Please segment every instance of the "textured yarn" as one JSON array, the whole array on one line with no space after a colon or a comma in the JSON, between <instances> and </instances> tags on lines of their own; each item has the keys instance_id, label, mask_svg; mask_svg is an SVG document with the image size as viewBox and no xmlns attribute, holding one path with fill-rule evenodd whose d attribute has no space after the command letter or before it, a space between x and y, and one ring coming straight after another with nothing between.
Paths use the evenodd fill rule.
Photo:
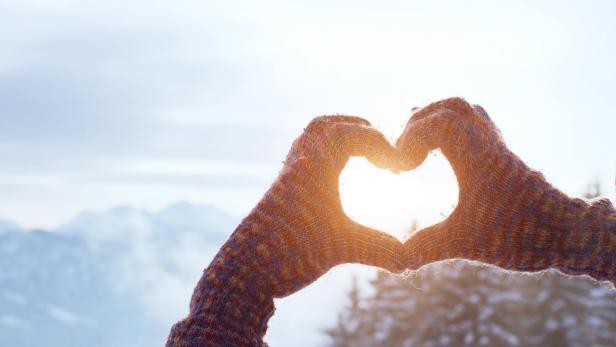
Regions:
<instances>
[{"instance_id":1,"label":"textured yarn","mask_svg":"<svg viewBox=\"0 0 616 347\"><path fill-rule=\"evenodd\" d=\"M541 173L532 170L507 148L498 130L483 108L469 105L463 98L449 98L415 111L397 145L407 164L406 169L411 169L421 164L430 150L440 148L453 167L459 186L459 200L456 209L445 221L417 232L405 243L406 265L411 268L418 268L424 264L444 259L457 258L476 260L516 271L536 271L554 267L567 274L586 274L600 280L616 281L616 212L607 198L598 200L590 204L580 199L570 198L550 185Z\"/></svg>"},{"instance_id":2,"label":"textured yarn","mask_svg":"<svg viewBox=\"0 0 616 347\"><path fill-rule=\"evenodd\" d=\"M345 263L362 263L398 272L402 270L402 244L393 236L356 224L343 213L338 190L338 178L349 157L357 155L364 156L377 166L392 168L400 163L398 153L384 137L364 119L348 116L325 116L314 119L292 146L280 175L259 203L241 223L220 250L204 273L196 287L191 301L189 316L172 327L166 346L262 346L267 323L274 311L273 298L286 296L308 285L335 265Z\"/></svg>"}]
</instances>

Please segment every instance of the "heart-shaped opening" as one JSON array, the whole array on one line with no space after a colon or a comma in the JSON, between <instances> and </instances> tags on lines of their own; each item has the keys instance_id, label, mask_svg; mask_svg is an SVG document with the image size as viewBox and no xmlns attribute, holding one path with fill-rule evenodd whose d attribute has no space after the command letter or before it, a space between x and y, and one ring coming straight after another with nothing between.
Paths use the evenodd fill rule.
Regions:
<instances>
[{"instance_id":1,"label":"heart-shaped opening","mask_svg":"<svg viewBox=\"0 0 616 347\"><path fill-rule=\"evenodd\" d=\"M340 179L340 195L343 208L347 215L355 221L362 224L391 234L402 241L409 232L413 221L417 222L421 228L444 220L456 207L459 193L456 179L452 168L444 156L439 153L431 153L419 167L413 170L396 175L390 171L377 168L364 158L351 158L341 174Z\"/></svg>"}]
</instances>

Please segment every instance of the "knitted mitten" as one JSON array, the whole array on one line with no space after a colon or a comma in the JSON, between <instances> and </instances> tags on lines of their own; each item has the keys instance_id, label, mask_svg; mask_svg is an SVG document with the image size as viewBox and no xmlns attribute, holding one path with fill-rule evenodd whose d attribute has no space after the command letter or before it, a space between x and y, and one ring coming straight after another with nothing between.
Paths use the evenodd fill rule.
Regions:
<instances>
[{"instance_id":1,"label":"knitted mitten","mask_svg":"<svg viewBox=\"0 0 616 347\"><path fill-rule=\"evenodd\" d=\"M402 244L393 236L356 224L343 213L338 191L338 177L350 156L364 156L377 166L384 168L396 168L401 163L398 153L380 133L362 118L347 116L327 116L314 119L292 146L279 176L259 203L240 224L205 271L194 292L191 302L189 316L173 327L166 346L260 346L270 317L274 313L273 298L286 296L308 285L335 265L349 262L367 264L398 272L402 270Z\"/></svg>"},{"instance_id":2,"label":"knitted mitten","mask_svg":"<svg viewBox=\"0 0 616 347\"><path fill-rule=\"evenodd\" d=\"M408 265L413 269L427 263L448 258L465 258L493 264L510 270L535 271L552 267L569 274L587 274L599 280L616 281L616 212L607 198L588 204L582 200L570 198L550 185L539 172L530 169L506 147L497 129L485 111L479 106L472 106L458 97L437 102L415 112L397 143L398 149L402 151L409 169L418 166L432 149L440 148L453 167L459 186L459 200L456 209L446 220L414 234L404 245Z\"/></svg>"}]
</instances>

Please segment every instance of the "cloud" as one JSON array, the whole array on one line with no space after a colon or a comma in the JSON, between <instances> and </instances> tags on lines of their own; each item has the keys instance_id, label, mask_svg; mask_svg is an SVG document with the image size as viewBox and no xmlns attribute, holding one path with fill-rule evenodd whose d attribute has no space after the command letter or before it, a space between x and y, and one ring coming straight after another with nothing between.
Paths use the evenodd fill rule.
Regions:
<instances>
[{"instance_id":1,"label":"cloud","mask_svg":"<svg viewBox=\"0 0 616 347\"><path fill-rule=\"evenodd\" d=\"M118 207L102 213L88 212L82 214L58 230L60 234L78 236L86 241L90 252L104 257L105 264L110 270L110 282L118 293L132 293L149 316L167 327L187 314L189 298L204 266L208 263L236 225L237 220L212 207L185 203L179 203L157 212L150 212L129 207ZM54 317L71 324L83 321L61 310L53 310Z\"/></svg>"},{"instance_id":2,"label":"cloud","mask_svg":"<svg viewBox=\"0 0 616 347\"><path fill-rule=\"evenodd\" d=\"M27 321L17 317L13 315L3 314L4 315L0 315L0 324L4 325L12 329L18 328L19 329L28 329L32 327L30 323Z\"/></svg>"},{"instance_id":3,"label":"cloud","mask_svg":"<svg viewBox=\"0 0 616 347\"><path fill-rule=\"evenodd\" d=\"M83 317L65 308L55 305L51 304L47 306L49 316L62 323L67 325L74 326L83 325L90 326L94 323L89 318Z\"/></svg>"},{"instance_id":4,"label":"cloud","mask_svg":"<svg viewBox=\"0 0 616 347\"><path fill-rule=\"evenodd\" d=\"M160 186L164 185L179 186L199 186L204 188L211 187L218 188L225 187L234 188L263 186L273 181L277 175L279 168L275 166L255 163L248 161L244 163L206 160L172 159L170 160L145 160L115 163L117 167L107 171L109 173L101 175L101 181L110 183ZM100 171L105 172L105 168Z\"/></svg>"}]
</instances>

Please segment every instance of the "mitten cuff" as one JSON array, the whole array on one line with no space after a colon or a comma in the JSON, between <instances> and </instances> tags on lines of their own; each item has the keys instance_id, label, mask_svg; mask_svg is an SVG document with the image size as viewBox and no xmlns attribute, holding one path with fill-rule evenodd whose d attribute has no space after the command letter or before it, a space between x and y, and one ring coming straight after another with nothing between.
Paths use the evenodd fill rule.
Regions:
<instances>
[{"instance_id":1,"label":"mitten cuff","mask_svg":"<svg viewBox=\"0 0 616 347\"><path fill-rule=\"evenodd\" d=\"M581 199L572 199L567 207L566 212L562 217L562 229L566 236L559 253L558 266L561 271L568 274L577 275L586 274L598 280L616 281L616 212L608 199L597 200L590 205Z\"/></svg>"}]
</instances>

